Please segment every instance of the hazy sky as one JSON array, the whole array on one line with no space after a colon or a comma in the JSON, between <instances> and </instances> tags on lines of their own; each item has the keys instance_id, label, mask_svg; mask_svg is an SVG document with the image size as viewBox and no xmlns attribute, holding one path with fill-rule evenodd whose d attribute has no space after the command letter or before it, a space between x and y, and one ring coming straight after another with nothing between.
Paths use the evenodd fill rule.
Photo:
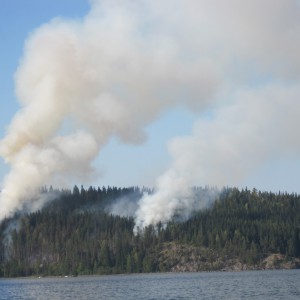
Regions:
<instances>
[{"instance_id":1,"label":"hazy sky","mask_svg":"<svg viewBox=\"0 0 300 300\"><path fill-rule=\"evenodd\" d=\"M299 6L296 11L290 8L295 1L287 1L286 10L282 9L284 1L275 0L274 7L266 7L262 4L261 16L246 0L245 9L235 1L230 1L231 6L241 10L241 17L221 4L227 1L211 1L207 8L199 13L199 18L204 15L203 28L198 32L204 36L202 43L192 54L197 57L197 49L208 45L202 54L213 61L215 55L217 61L216 66L211 66L211 62L199 62L199 68L207 68L217 82L217 76L226 77L226 83L218 89L216 98L205 108L193 108L193 103L186 106L179 102L156 113L144 125L146 136L141 142L132 144L120 133L120 138L112 137L107 144L103 146L93 164L98 174L83 185L104 186L108 185L127 186L137 185L155 186L156 178L169 169L178 172L191 172L187 178L194 175L191 184L201 185L210 184L235 185L241 187L257 188L263 190L300 192L300 159L298 125L294 120L299 112L299 90L297 86L300 76L299 58L300 46L299 22L292 20L300 19ZM25 0L0 0L0 91L1 99L0 122L0 135L2 140L13 117L20 108L15 92L14 76L24 51L24 43L36 28L56 17L80 20L90 11L89 1L79 0ZM217 23L210 23L209 13L214 12L214 4L216 12L212 20L223 22L227 26L224 40L219 39L222 35ZM0 182L11 169L0 158ZM154 8L162 12L162 19L167 17L167 5L158 5ZM167 25L175 23L175 30L179 28L177 21L172 19L172 14L177 15L176 9L168 11L171 20ZM200 26L196 21L183 29L183 33L191 26ZM178 33L182 42L191 43ZM288 144L286 148L279 147L277 143ZM258 20L251 19L251 9ZM187 9L183 14L184 19L191 10ZM267 6L273 1L260 1ZM83 183L73 180L70 185ZM291 99L285 103L282 99L287 97ZM199 164L198 168L192 170L194 164ZM185 92L182 97L189 97L189 93ZM249 19L244 14L249 9ZM192 76L189 71L185 71L187 76ZM214 87L219 84L215 83L209 83ZM125 138L126 144L119 141ZM226 37L230 40L227 47ZM151 73L148 80L153 80ZM198 12L194 11L193 19ZM167 36L163 31L162 38ZM233 25L228 19L234 20ZM264 40L264 34L269 38ZM114 34L109 39L114 40ZM183 50L181 55L187 54ZM280 17L282 21L276 21Z\"/></svg>"}]
</instances>

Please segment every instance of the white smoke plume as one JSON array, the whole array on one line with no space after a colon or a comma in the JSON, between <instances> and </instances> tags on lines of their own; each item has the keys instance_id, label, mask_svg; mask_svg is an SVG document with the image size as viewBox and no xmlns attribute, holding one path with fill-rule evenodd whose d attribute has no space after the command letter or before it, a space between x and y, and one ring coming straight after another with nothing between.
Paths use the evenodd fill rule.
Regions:
<instances>
[{"instance_id":1,"label":"white smoke plume","mask_svg":"<svg viewBox=\"0 0 300 300\"><path fill-rule=\"evenodd\" d=\"M213 63L203 55L191 58L189 46L183 46L172 25L173 19L164 20L166 11L160 11L160 3L148 1L142 3L130 1L91 1L91 12L81 21L55 19L34 31L26 42L23 58L15 76L17 96L22 107L12 121L5 136L0 145L0 154L11 167L11 171L4 179L0 202L0 220L20 209L35 196L39 187L45 184L60 183L71 177L85 179L92 170L92 162L102 148L112 136L116 136L122 141L128 143L140 143L145 139L144 126L158 117L161 112L184 100L191 108L200 107L209 101L219 81L218 75ZM187 102L182 96L188 93Z\"/></svg>"},{"instance_id":2,"label":"white smoke plume","mask_svg":"<svg viewBox=\"0 0 300 300\"><path fill-rule=\"evenodd\" d=\"M210 116L199 119L194 126L194 130L192 136L175 138L168 144L173 161L169 169L157 179L156 193L141 199L136 215L136 229L161 221L166 223L179 211L191 212L195 198L190 187L194 185L210 185L214 186L237 185L248 175L266 161L293 155L300 155L300 144L297 134L297 129L300 125L300 80L300 65L297 57L300 50L300 7L298 1L272 1L215 1L191 3L195 15L203 13L208 19L204 18L210 37L208 43L214 46L215 63L223 70L223 88L219 95L219 105L212 107Z\"/></svg>"},{"instance_id":3,"label":"white smoke plume","mask_svg":"<svg viewBox=\"0 0 300 300\"><path fill-rule=\"evenodd\" d=\"M11 166L11 171L4 180L0 201L0 220L20 209L35 195L39 186L75 178L86 179L93 171L92 162L111 137L115 136L125 143L141 143L145 138L144 127L169 108L182 103L194 110L212 109L212 116L198 121L190 137L177 138L170 143L170 150L174 160L169 169L157 180L156 193L145 197L139 202L136 217L137 226L144 226L161 221L166 222L179 210L189 212L193 200L191 186L209 184L214 185L235 184L271 155L281 155L292 151L299 152L295 131L298 124L299 109L300 31L300 8L297 0L227 0L167 0L123 1L93 0L89 14L81 21L55 19L33 32L26 44L23 58L16 74L16 89L18 98L22 107L10 124L6 137L0 142L0 153Z\"/></svg>"}]
</instances>

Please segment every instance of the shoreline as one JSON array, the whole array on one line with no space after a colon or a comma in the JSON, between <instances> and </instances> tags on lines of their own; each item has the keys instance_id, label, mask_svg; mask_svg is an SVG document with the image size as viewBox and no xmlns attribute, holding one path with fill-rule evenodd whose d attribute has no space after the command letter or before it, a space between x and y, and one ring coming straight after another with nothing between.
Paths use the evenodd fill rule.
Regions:
<instances>
[{"instance_id":1,"label":"shoreline","mask_svg":"<svg viewBox=\"0 0 300 300\"><path fill-rule=\"evenodd\" d=\"M34 275L17 277L0 277L0 280L19 279L19 280L26 279L62 279L81 278L94 277L125 276L149 275L172 274L177 274L200 273L224 273L253 272L257 271L261 272L270 271L281 271L300 270L300 264L299 266L290 268L254 268L250 267L246 269L231 269L223 270L225 269L215 270L210 270L188 271L172 271L166 272L132 273L127 273L105 274L84 274L75 276L73 275L42 275L38 276Z\"/></svg>"}]
</instances>

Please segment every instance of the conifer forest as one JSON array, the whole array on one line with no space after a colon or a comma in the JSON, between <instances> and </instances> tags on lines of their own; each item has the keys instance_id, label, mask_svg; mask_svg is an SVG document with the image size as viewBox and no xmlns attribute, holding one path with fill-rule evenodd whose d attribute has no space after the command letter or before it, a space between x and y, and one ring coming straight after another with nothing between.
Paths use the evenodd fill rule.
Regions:
<instances>
[{"instance_id":1,"label":"conifer forest","mask_svg":"<svg viewBox=\"0 0 300 300\"><path fill-rule=\"evenodd\" d=\"M106 187L100 188L91 187L87 189L75 187L71 190L56 190L44 188L43 193L56 195L54 199L35 212L26 212L26 209L3 221L0 225L0 277L35 276L52 276L132 273L151 272L191 271L233 270L237 264L247 269L264 269L267 265L266 258L276 255L293 268L300 268L300 196L295 194L264 192L253 189L224 188L206 209L196 210L187 218L176 216L165 224L160 223L142 228L135 228L134 216L122 216L113 213L108 209L116 199L125 198L135 204L142 197L144 192L153 193L148 189L135 187L127 188ZM206 187L197 189L203 191L211 188Z\"/></svg>"}]
</instances>

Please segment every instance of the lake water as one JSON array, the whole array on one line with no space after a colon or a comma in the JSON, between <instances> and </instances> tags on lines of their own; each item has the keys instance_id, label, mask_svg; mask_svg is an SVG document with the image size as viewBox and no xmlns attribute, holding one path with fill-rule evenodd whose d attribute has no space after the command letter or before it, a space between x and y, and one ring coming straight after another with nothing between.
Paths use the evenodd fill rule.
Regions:
<instances>
[{"instance_id":1,"label":"lake water","mask_svg":"<svg viewBox=\"0 0 300 300\"><path fill-rule=\"evenodd\" d=\"M0 299L18 299L22 300L37 299L41 300L48 299L54 300L63 299L127 299L125 300L133 299L137 300L142 299L250 299L300 299L300 270L280 270L276 271L218 272L204 273L175 273L120 275L85 277L64 278L18 279L0 279Z\"/></svg>"}]
</instances>

